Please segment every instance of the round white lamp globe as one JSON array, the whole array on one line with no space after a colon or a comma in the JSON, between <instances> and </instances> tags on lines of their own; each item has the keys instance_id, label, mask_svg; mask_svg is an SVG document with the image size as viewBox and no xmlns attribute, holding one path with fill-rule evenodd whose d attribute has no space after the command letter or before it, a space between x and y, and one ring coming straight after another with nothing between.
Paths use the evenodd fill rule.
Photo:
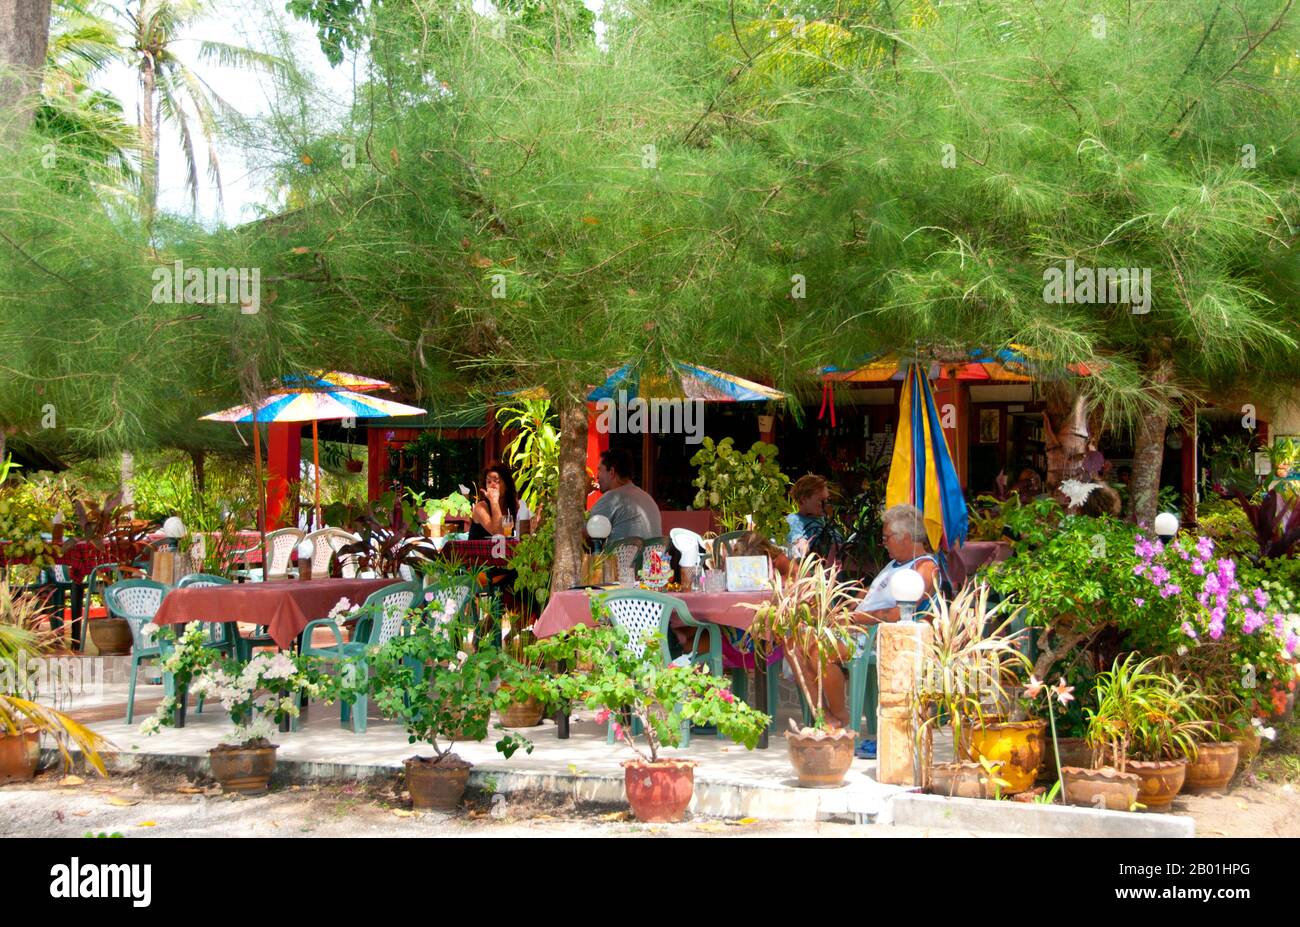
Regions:
<instances>
[{"instance_id":1,"label":"round white lamp globe","mask_svg":"<svg viewBox=\"0 0 1300 927\"><path fill-rule=\"evenodd\" d=\"M169 539L176 540L186 535L186 529L181 518L177 516L171 516L165 520L162 529L163 535Z\"/></svg>"},{"instance_id":2,"label":"round white lamp globe","mask_svg":"<svg viewBox=\"0 0 1300 927\"><path fill-rule=\"evenodd\" d=\"M297 555L299 560L310 560L314 554L314 542L310 540L305 539L297 546Z\"/></svg>"},{"instance_id":3,"label":"round white lamp globe","mask_svg":"<svg viewBox=\"0 0 1300 927\"><path fill-rule=\"evenodd\" d=\"M587 532L590 537L596 540L603 540L607 538L611 532L612 528L611 522L606 516L600 515L593 515L587 520L586 527Z\"/></svg>"},{"instance_id":4,"label":"round white lamp globe","mask_svg":"<svg viewBox=\"0 0 1300 927\"><path fill-rule=\"evenodd\" d=\"M1162 512L1157 515L1154 521L1154 529L1156 534L1163 540L1167 541L1177 534L1180 526L1180 522L1177 515L1169 512Z\"/></svg>"},{"instance_id":5,"label":"round white lamp globe","mask_svg":"<svg viewBox=\"0 0 1300 927\"><path fill-rule=\"evenodd\" d=\"M891 595L899 604L901 622L912 622L916 603L925 595L925 580L918 572L910 568L904 568L896 572L890 579L889 587Z\"/></svg>"}]
</instances>

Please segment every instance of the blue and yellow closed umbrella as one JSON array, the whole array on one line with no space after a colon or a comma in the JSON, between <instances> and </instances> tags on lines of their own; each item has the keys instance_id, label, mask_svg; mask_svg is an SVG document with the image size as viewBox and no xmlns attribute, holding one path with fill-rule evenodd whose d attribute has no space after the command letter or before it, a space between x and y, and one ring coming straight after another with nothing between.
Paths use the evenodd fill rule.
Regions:
<instances>
[{"instance_id":1,"label":"blue and yellow closed umbrella","mask_svg":"<svg viewBox=\"0 0 1300 927\"><path fill-rule=\"evenodd\" d=\"M886 491L886 505L912 504L922 511L931 547L935 551L964 543L968 530L968 511L963 492L944 437L935 400L928 380L919 364L913 363L908 368L900 399L900 415Z\"/></svg>"}]
</instances>

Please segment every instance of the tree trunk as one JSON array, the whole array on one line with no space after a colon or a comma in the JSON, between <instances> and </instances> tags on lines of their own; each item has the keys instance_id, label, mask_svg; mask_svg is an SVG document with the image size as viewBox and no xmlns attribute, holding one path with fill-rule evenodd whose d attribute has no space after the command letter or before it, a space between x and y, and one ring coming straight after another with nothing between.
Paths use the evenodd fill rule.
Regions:
<instances>
[{"instance_id":1,"label":"tree trunk","mask_svg":"<svg viewBox=\"0 0 1300 927\"><path fill-rule=\"evenodd\" d=\"M1083 466L1091 441L1088 422L1088 404L1086 396L1069 388L1053 384L1045 392L1047 407L1043 414L1047 471L1045 475L1045 489L1054 490L1066 479L1080 480L1085 477Z\"/></svg>"},{"instance_id":2,"label":"tree trunk","mask_svg":"<svg viewBox=\"0 0 1300 927\"><path fill-rule=\"evenodd\" d=\"M1160 404L1157 410L1139 415L1136 429L1129 502L1129 516L1139 525L1152 527L1157 510L1164 448L1170 408L1163 397L1163 388L1171 381L1173 369L1172 360L1166 356L1155 360L1153 369L1149 371L1148 378L1153 385L1159 387Z\"/></svg>"},{"instance_id":3,"label":"tree trunk","mask_svg":"<svg viewBox=\"0 0 1300 927\"><path fill-rule=\"evenodd\" d=\"M141 92L140 113L141 157L141 213L146 229L151 229L156 211L158 195L158 180L160 141L158 133L156 101L156 74L151 57L146 55L140 64L139 80Z\"/></svg>"},{"instance_id":4,"label":"tree trunk","mask_svg":"<svg viewBox=\"0 0 1300 927\"><path fill-rule=\"evenodd\" d=\"M134 488L133 484L134 474L134 457L130 451L122 451L120 465L120 476L122 500L122 505L128 517L134 517Z\"/></svg>"},{"instance_id":5,"label":"tree trunk","mask_svg":"<svg viewBox=\"0 0 1300 927\"><path fill-rule=\"evenodd\" d=\"M587 438L587 413L583 403L565 402L559 413L560 446L559 455L559 479L553 515L556 527L551 589L552 593L577 585L582 560L587 482L585 463Z\"/></svg>"},{"instance_id":6,"label":"tree trunk","mask_svg":"<svg viewBox=\"0 0 1300 927\"><path fill-rule=\"evenodd\" d=\"M7 110L11 112L0 112L0 139L15 138L30 127L36 106L47 52L52 0L0 0L0 111Z\"/></svg>"},{"instance_id":7,"label":"tree trunk","mask_svg":"<svg viewBox=\"0 0 1300 927\"><path fill-rule=\"evenodd\" d=\"M205 452L201 449L190 451L192 463L195 486L199 495L203 494L205 490Z\"/></svg>"}]
</instances>

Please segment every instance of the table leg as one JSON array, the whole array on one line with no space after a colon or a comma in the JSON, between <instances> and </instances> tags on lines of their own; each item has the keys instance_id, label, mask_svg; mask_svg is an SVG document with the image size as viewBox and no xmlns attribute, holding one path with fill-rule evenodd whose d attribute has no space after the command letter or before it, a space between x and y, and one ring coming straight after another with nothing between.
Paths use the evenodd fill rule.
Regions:
<instances>
[{"instance_id":1,"label":"table leg","mask_svg":"<svg viewBox=\"0 0 1300 927\"><path fill-rule=\"evenodd\" d=\"M85 646L87 617L83 612L89 611L85 586L79 582L75 582L72 589L71 604L71 617L74 651L79 652L84 652Z\"/></svg>"},{"instance_id":2,"label":"table leg","mask_svg":"<svg viewBox=\"0 0 1300 927\"><path fill-rule=\"evenodd\" d=\"M751 706L760 711L766 711L767 699L767 680L766 659L757 655L755 659L753 695ZM757 745L757 749L767 749L769 745L769 730L771 726L771 722L763 728Z\"/></svg>"}]
</instances>

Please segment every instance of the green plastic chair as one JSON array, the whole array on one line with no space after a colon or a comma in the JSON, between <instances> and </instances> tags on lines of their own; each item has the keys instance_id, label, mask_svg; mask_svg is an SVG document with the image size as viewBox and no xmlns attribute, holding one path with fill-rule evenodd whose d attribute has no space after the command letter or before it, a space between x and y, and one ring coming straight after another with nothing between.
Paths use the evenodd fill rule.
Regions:
<instances>
[{"instance_id":1,"label":"green plastic chair","mask_svg":"<svg viewBox=\"0 0 1300 927\"><path fill-rule=\"evenodd\" d=\"M713 569L722 569L724 552L730 554L730 544L746 535L746 531L732 531L718 535L713 542Z\"/></svg>"},{"instance_id":2,"label":"green plastic chair","mask_svg":"<svg viewBox=\"0 0 1300 927\"><path fill-rule=\"evenodd\" d=\"M251 651L254 646L274 646L274 640L265 634L247 639L240 635L236 622L209 622L208 626L210 646L244 661L251 659ZM176 588L201 588L228 585L233 584L230 579L212 574L194 573L183 577L176 583Z\"/></svg>"},{"instance_id":3,"label":"green plastic chair","mask_svg":"<svg viewBox=\"0 0 1300 927\"><path fill-rule=\"evenodd\" d=\"M598 597L598 602L608 612L612 623L627 630L631 634L627 647L638 657L644 654L647 636L653 632L657 635L662 659L665 666L672 661L668 644L669 626L674 615L685 625L696 629L692 647L692 662L707 665L713 675L722 676L722 660L721 639L716 630L710 634L710 650L705 656L696 653L701 635L715 626L695 619L681 599L658 592L635 589L611 591ZM690 746L690 724L686 721L683 725L682 746ZM607 732L607 743L611 744L615 741L612 717ZM634 721L634 734L639 732L639 723Z\"/></svg>"},{"instance_id":4,"label":"green plastic chair","mask_svg":"<svg viewBox=\"0 0 1300 927\"><path fill-rule=\"evenodd\" d=\"M143 627L152 621L161 605L168 589L165 585L148 580L124 580L101 590L109 615L127 620L133 641L128 689L126 724L132 724L134 716L134 701L139 668L145 660L160 660L164 657L163 642L154 635L143 633ZM163 673L164 696L175 695L174 677L169 673Z\"/></svg>"},{"instance_id":5,"label":"green plastic chair","mask_svg":"<svg viewBox=\"0 0 1300 927\"><path fill-rule=\"evenodd\" d=\"M866 713L868 735L875 737L879 695L878 690L876 644L878 625L872 625L865 629L866 638L861 651L849 664L849 681L847 695L850 726L855 730L855 745L860 738L861 719ZM812 712L800 692L804 726L812 724Z\"/></svg>"},{"instance_id":6,"label":"green plastic chair","mask_svg":"<svg viewBox=\"0 0 1300 927\"><path fill-rule=\"evenodd\" d=\"M372 593L363 604L350 641L346 641L335 619L319 619L309 622L302 633L301 653L330 661L341 662L346 659L363 657L370 647L383 644L402 633L408 614L419 593L419 583L411 582L391 585ZM365 733L367 728L368 695L361 694L353 706L340 701L340 723L351 723L354 733ZM326 627L334 633L336 643L318 648L311 644L312 634L317 627ZM364 682L368 675L366 663L362 658L358 663L359 681Z\"/></svg>"},{"instance_id":7,"label":"green plastic chair","mask_svg":"<svg viewBox=\"0 0 1300 927\"><path fill-rule=\"evenodd\" d=\"M635 576L639 563L642 539L630 537L620 539L606 544L602 552L606 557L613 557L618 565L618 572L619 582L630 582L635 580Z\"/></svg>"}]
</instances>

